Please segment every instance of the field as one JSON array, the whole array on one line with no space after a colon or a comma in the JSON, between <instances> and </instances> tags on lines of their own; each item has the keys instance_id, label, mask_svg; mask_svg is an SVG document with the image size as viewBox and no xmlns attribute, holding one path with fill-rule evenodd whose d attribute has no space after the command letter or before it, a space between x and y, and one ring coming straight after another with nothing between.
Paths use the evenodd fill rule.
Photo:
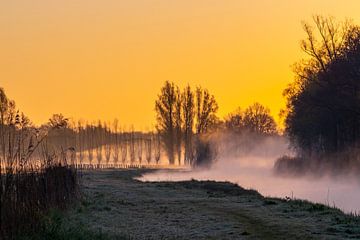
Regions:
<instances>
[{"instance_id":1,"label":"field","mask_svg":"<svg viewBox=\"0 0 360 240\"><path fill-rule=\"evenodd\" d=\"M84 172L82 177L83 193L81 202L75 206L64 215L61 228L68 234L73 229L82 229L86 232L103 239L341 239L360 238L360 218L343 214L341 211L322 205L297 200L265 198L253 190L246 190L234 184L223 182L201 181L169 182L141 182L133 179L148 170L94 170Z\"/></svg>"}]
</instances>

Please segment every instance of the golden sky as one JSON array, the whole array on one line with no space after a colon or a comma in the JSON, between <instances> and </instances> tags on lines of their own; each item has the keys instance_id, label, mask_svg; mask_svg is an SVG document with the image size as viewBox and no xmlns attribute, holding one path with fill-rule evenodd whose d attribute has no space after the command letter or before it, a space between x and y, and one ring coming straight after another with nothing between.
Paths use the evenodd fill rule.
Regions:
<instances>
[{"instance_id":1,"label":"golden sky","mask_svg":"<svg viewBox=\"0 0 360 240\"><path fill-rule=\"evenodd\" d=\"M304 36L301 25L302 20L310 21L313 14L331 15L339 19L352 18L356 23L360 22L360 0L159 0L31 0L2 0L0 6L0 86L4 87L10 97L16 100L18 106L36 123L45 122L54 113L60 113L76 119L81 118L93 121L98 119L107 120L118 118L125 127L133 124L138 129L145 130L154 123L154 102L161 86L165 80L171 80L182 86L188 83L193 86L200 85L208 88L216 97L220 106L219 115L223 116L240 106L244 108L256 100L270 107L272 114L277 118L280 108L284 106L282 91L292 79L291 65L302 57L299 42Z\"/></svg>"}]
</instances>

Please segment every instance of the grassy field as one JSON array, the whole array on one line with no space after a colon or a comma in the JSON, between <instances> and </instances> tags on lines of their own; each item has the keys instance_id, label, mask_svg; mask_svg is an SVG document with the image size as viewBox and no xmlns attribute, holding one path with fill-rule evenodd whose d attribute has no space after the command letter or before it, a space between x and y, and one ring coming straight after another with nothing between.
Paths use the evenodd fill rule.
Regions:
<instances>
[{"instance_id":1,"label":"grassy field","mask_svg":"<svg viewBox=\"0 0 360 240\"><path fill-rule=\"evenodd\" d=\"M288 200L265 198L255 191L244 189L232 183L205 181L165 182L156 183L142 182L132 179L147 170L104 170L100 171L88 171L83 173L82 183L83 187L83 198L81 202L63 216L61 227L62 231L75 236L70 235L63 239L129 239L360 239L360 218L346 215L340 211L321 205L298 200ZM81 238L81 234L86 235L86 238Z\"/></svg>"}]
</instances>

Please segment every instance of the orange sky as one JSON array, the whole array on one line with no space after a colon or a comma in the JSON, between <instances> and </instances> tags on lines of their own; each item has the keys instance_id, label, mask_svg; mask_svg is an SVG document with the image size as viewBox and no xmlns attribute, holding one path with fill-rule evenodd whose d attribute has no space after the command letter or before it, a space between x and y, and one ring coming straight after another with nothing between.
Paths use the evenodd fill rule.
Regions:
<instances>
[{"instance_id":1,"label":"orange sky","mask_svg":"<svg viewBox=\"0 0 360 240\"><path fill-rule=\"evenodd\" d=\"M360 0L354 0L199 0L133 0L129 1L113 0L32 0L0 1L0 86L4 87L10 97L16 100L19 107L36 123L44 122L54 113L60 112L70 117L92 120L100 119L109 120L117 117L126 126L133 124L137 129L144 130L154 123L154 101L161 86L165 80L171 80L182 86L189 82L192 86L201 85L208 88L216 97L220 106L219 115L223 116L238 106L245 107L256 100L270 107L273 115L277 118L280 108L284 106L282 91L293 78L290 66L302 56L298 43L304 36L301 26L301 20L311 20L312 14L332 15L339 19L350 18L359 24L360 20Z\"/></svg>"}]
</instances>

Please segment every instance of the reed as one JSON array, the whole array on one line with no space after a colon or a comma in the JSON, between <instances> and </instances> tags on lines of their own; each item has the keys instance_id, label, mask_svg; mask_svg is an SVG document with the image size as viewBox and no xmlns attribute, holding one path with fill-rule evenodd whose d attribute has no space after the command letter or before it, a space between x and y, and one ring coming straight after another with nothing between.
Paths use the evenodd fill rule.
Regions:
<instances>
[{"instance_id":1,"label":"reed","mask_svg":"<svg viewBox=\"0 0 360 240\"><path fill-rule=\"evenodd\" d=\"M54 123L38 128L31 126L24 116L16 114L14 119L1 126L1 138L0 143L1 147L0 190L0 239L14 239L18 235L37 231L41 224L41 219L49 210L54 208L63 209L73 200L77 198L78 194L78 176L73 159L75 150L74 148L65 148L49 144L48 137L53 131L57 131L65 126L66 120ZM70 150L70 164L68 163L67 157Z\"/></svg>"}]
</instances>

